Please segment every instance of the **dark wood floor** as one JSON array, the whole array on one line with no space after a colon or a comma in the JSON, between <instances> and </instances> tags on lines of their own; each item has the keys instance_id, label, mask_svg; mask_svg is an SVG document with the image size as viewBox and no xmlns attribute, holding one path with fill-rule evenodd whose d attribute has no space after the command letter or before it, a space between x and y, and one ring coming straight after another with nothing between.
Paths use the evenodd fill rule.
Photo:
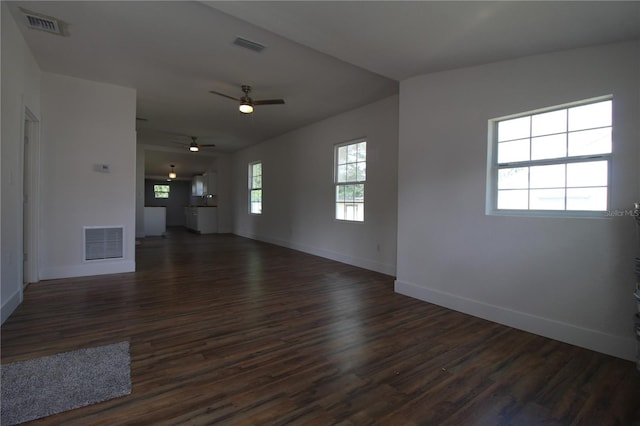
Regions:
<instances>
[{"instance_id":1,"label":"dark wood floor","mask_svg":"<svg viewBox=\"0 0 640 426\"><path fill-rule=\"evenodd\" d=\"M640 377L633 363L585 350L435 306L394 293L391 277L274 246L228 235L199 236L174 230L166 239L147 239L137 248L137 273L50 281L29 285L24 302L2 327L2 363L128 340L132 358L132 395L32 422L36 424L243 424L521 425L544 424L629 425L640 419Z\"/></svg>"}]
</instances>

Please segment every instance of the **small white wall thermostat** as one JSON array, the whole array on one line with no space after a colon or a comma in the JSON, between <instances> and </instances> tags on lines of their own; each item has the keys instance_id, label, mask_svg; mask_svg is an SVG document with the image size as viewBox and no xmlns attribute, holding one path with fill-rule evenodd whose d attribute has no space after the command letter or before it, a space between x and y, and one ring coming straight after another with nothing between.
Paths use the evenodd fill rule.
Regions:
<instances>
[{"instance_id":1,"label":"small white wall thermostat","mask_svg":"<svg viewBox=\"0 0 640 426\"><path fill-rule=\"evenodd\" d=\"M108 173L110 172L110 166L107 164L95 164L94 167L95 172Z\"/></svg>"}]
</instances>

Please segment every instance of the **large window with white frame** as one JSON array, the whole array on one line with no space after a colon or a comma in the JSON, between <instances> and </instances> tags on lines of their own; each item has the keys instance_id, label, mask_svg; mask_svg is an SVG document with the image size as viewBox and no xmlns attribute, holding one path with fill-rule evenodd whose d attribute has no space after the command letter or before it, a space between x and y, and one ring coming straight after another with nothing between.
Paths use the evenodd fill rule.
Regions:
<instances>
[{"instance_id":1,"label":"large window with white frame","mask_svg":"<svg viewBox=\"0 0 640 426\"><path fill-rule=\"evenodd\" d=\"M365 140L360 140L336 145L334 154L335 158L335 168L334 172L335 190L335 219L344 221L364 222L365 194L367 143Z\"/></svg>"},{"instance_id":2,"label":"large window with white frame","mask_svg":"<svg viewBox=\"0 0 640 426\"><path fill-rule=\"evenodd\" d=\"M262 162L258 161L249 164L249 213L254 214L262 214Z\"/></svg>"},{"instance_id":3,"label":"large window with white frame","mask_svg":"<svg viewBox=\"0 0 640 426\"><path fill-rule=\"evenodd\" d=\"M562 215L581 213L587 215L608 210L609 188L612 148L612 99L608 97L498 119L490 120L490 162L488 186L488 212L495 213Z\"/></svg>"}]
</instances>

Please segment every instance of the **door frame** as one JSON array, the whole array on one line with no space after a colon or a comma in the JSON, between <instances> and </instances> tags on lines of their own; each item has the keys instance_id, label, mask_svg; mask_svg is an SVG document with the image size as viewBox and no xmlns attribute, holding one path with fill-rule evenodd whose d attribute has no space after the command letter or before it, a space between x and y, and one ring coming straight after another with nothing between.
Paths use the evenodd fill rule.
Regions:
<instances>
[{"instance_id":1,"label":"door frame","mask_svg":"<svg viewBox=\"0 0 640 426\"><path fill-rule=\"evenodd\" d=\"M39 248L40 224L40 153L41 149L40 130L40 120L25 106L22 130L22 172L21 176L22 184L21 196L26 198L21 205L22 215L22 240L23 246L20 254L22 261L22 274L23 290L28 283L39 282ZM26 252L27 258L23 257Z\"/></svg>"}]
</instances>

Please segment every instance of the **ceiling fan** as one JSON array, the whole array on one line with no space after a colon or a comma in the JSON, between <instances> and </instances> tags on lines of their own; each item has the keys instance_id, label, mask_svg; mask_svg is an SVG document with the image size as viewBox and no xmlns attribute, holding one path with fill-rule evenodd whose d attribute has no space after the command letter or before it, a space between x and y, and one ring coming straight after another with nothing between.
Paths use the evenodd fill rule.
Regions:
<instances>
[{"instance_id":1,"label":"ceiling fan","mask_svg":"<svg viewBox=\"0 0 640 426\"><path fill-rule=\"evenodd\" d=\"M217 145L213 144L201 144L197 143L198 137L194 136L189 136L192 142L188 143L189 151L194 152L198 152L201 148L214 147ZM187 146L187 143L180 141L174 141L172 142L183 146ZM175 135L178 136L182 136L180 135Z\"/></svg>"},{"instance_id":2,"label":"ceiling fan","mask_svg":"<svg viewBox=\"0 0 640 426\"><path fill-rule=\"evenodd\" d=\"M195 136L191 136L192 141L189 146L189 150L192 152L197 152L201 149L200 148L210 147L214 147L217 145L213 144L198 144L197 141L197 137Z\"/></svg>"},{"instance_id":3,"label":"ceiling fan","mask_svg":"<svg viewBox=\"0 0 640 426\"><path fill-rule=\"evenodd\" d=\"M230 99L240 102L239 111L245 114L249 114L253 112L254 106L263 105L272 105L283 104L286 102L282 99L274 99L256 100L252 99L249 95L252 89L250 85L241 85L241 88L245 95L240 98L238 98L214 91L210 91L210 93L214 94Z\"/></svg>"}]
</instances>

